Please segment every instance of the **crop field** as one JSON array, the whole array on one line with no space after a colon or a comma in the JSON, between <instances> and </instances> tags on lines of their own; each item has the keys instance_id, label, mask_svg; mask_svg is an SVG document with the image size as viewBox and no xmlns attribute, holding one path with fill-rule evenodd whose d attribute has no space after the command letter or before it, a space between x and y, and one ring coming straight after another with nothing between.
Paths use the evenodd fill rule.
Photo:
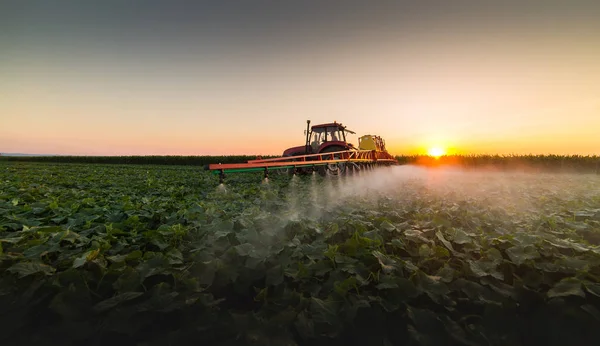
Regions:
<instances>
[{"instance_id":1,"label":"crop field","mask_svg":"<svg viewBox=\"0 0 600 346\"><path fill-rule=\"evenodd\" d=\"M230 174L222 186L215 175L193 166L118 165L18 162L0 161L0 343L7 345L495 345L594 345L600 338L600 175L592 173L541 173L400 166L338 177L272 175L265 181L261 174Z\"/></svg>"}]
</instances>

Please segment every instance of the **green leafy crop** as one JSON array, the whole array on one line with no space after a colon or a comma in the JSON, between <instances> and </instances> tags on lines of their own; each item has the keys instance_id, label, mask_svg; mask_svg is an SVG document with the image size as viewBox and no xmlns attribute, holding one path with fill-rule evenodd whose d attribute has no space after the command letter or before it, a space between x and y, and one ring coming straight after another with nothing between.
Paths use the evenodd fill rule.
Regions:
<instances>
[{"instance_id":1,"label":"green leafy crop","mask_svg":"<svg viewBox=\"0 0 600 346\"><path fill-rule=\"evenodd\" d=\"M61 164L0 161L0 340L1 344L70 345L364 345L592 345L600 339L600 176L587 174L548 174L473 172L397 167L340 177L272 175L267 183L260 174L228 175L226 186L218 186L218 177L195 167Z\"/></svg>"}]
</instances>

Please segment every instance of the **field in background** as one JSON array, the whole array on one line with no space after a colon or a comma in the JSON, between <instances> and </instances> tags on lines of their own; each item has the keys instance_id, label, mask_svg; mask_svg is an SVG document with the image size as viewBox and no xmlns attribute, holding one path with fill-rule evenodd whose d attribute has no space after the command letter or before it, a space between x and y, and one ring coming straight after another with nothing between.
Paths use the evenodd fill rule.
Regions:
<instances>
[{"instance_id":1,"label":"field in background","mask_svg":"<svg viewBox=\"0 0 600 346\"><path fill-rule=\"evenodd\" d=\"M150 155L146 156L0 156L0 161L17 162L36 162L59 163L79 163L102 164L130 164L153 165L180 165L185 166L190 165L194 166L201 165L205 165L211 163L236 163L245 162L256 158L256 156L243 155L217 156L163 156ZM269 156L265 156L267 159Z\"/></svg>"},{"instance_id":2,"label":"field in background","mask_svg":"<svg viewBox=\"0 0 600 346\"><path fill-rule=\"evenodd\" d=\"M225 186L218 186L218 177L197 167L6 162L0 162L0 323L3 327L2 344L104 345L108 343L155 345L267 345L591 345L600 338L600 176L595 174L560 174L449 168L428 168L406 165L339 177L273 175L266 182L260 173L229 174Z\"/></svg>"},{"instance_id":3,"label":"field in background","mask_svg":"<svg viewBox=\"0 0 600 346\"><path fill-rule=\"evenodd\" d=\"M464 168L477 168L484 167L502 169L541 171L591 172L600 173L600 156L589 156L573 155L569 156L555 155L454 155L437 158L423 155L402 155L395 158L402 164L410 164L424 166L452 166ZM120 164L182 165L204 165L212 163L242 163L256 158L256 156L246 155L236 156L0 156L0 161L23 162L79 163ZM263 156L263 158L270 158L276 156Z\"/></svg>"}]
</instances>

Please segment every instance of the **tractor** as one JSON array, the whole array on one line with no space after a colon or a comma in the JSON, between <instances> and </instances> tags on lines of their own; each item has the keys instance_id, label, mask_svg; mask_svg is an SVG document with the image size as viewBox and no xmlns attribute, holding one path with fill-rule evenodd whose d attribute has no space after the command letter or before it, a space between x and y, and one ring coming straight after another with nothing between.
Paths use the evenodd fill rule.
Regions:
<instances>
[{"instance_id":1,"label":"tractor","mask_svg":"<svg viewBox=\"0 0 600 346\"><path fill-rule=\"evenodd\" d=\"M335 122L310 126L310 120L307 120L307 128L304 133L306 137L306 142L304 146L299 146L286 149L283 153L284 157L305 155L332 152L336 152L355 149L353 145L347 141L347 134L355 134L355 132L349 130L340 123Z\"/></svg>"},{"instance_id":2,"label":"tractor","mask_svg":"<svg viewBox=\"0 0 600 346\"><path fill-rule=\"evenodd\" d=\"M333 153L331 159L341 159L343 155L339 152L358 149L353 144L348 141L347 134L356 134L342 124L337 122L321 124L310 126L310 120L307 120L307 127L304 132L306 141L304 146L293 147L286 149L283 153L283 157L290 157L314 154ZM353 163L340 162L338 163L331 163L316 169L321 175L331 174L336 175L344 173L348 165L357 166ZM286 173L310 173L314 169L308 168L300 169L298 168L294 170L287 170Z\"/></svg>"}]
</instances>

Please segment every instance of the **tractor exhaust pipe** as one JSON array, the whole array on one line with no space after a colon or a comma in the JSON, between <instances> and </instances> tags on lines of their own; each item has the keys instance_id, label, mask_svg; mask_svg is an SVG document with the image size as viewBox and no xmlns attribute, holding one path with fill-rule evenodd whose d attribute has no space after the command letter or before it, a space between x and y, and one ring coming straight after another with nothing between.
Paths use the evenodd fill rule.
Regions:
<instances>
[{"instance_id":1,"label":"tractor exhaust pipe","mask_svg":"<svg viewBox=\"0 0 600 346\"><path fill-rule=\"evenodd\" d=\"M310 130L310 120L307 120L306 138L305 151L306 155L307 154L311 153L310 148L310 140L309 136Z\"/></svg>"}]
</instances>

